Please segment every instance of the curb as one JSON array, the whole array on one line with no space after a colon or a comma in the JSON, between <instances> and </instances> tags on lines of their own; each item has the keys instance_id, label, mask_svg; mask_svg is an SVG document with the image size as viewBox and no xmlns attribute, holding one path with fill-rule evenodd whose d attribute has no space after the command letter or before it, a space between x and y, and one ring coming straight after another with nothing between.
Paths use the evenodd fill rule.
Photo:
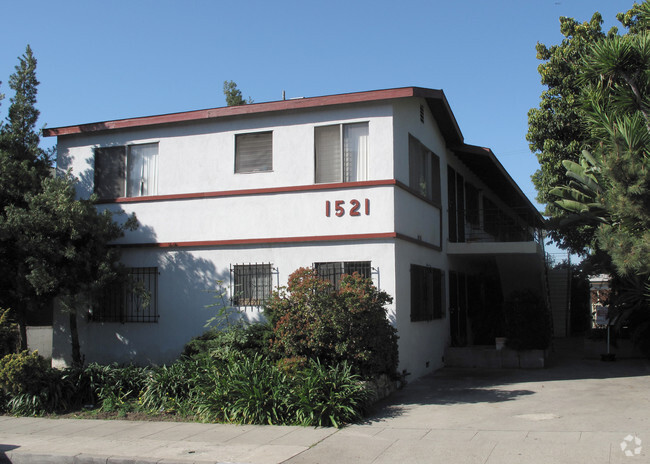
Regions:
<instances>
[{"instance_id":1,"label":"curb","mask_svg":"<svg viewBox=\"0 0 650 464\"><path fill-rule=\"evenodd\" d=\"M35 463L44 464L191 464L235 464L237 463L208 460L202 460L194 461L190 459L186 460L177 460L165 458L151 459L137 457L121 456L99 455L86 454L70 455L39 454L27 453L5 452L0 455L0 464L31 464Z\"/></svg>"}]
</instances>

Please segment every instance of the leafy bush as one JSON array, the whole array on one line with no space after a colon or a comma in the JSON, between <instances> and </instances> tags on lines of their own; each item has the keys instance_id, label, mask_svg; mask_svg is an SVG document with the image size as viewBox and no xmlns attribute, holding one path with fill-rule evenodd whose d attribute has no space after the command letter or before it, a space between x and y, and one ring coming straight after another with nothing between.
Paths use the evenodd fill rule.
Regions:
<instances>
[{"instance_id":1,"label":"leafy bush","mask_svg":"<svg viewBox=\"0 0 650 464\"><path fill-rule=\"evenodd\" d=\"M70 407L74 400L74 392L69 383L62 379L60 371L51 368L46 360L35 352L24 351L5 356L0 361L0 387L2 391L3 409L15 414L28 415L40 415L48 412L64 410Z\"/></svg>"},{"instance_id":2,"label":"leafy bush","mask_svg":"<svg viewBox=\"0 0 650 464\"><path fill-rule=\"evenodd\" d=\"M45 359L36 352L22 351L24 352L10 354L0 359L0 387L6 394L15 395L26 393L31 394L39 393L42 389L43 385L47 383L47 377L49 366Z\"/></svg>"},{"instance_id":3,"label":"leafy bush","mask_svg":"<svg viewBox=\"0 0 650 464\"><path fill-rule=\"evenodd\" d=\"M517 350L536 349L546 349L550 344L552 334L551 315L542 298L530 289L514 292L504 301L504 310L506 322L506 328L507 346Z\"/></svg>"},{"instance_id":4,"label":"leafy bush","mask_svg":"<svg viewBox=\"0 0 650 464\"><path fill-rule=\"evenodd\" d=\"M296 380L292 402L297 423L304 426L330 426L339 427L343 424L352 422L360 419L370 397L369 392L362 383L360 377L353 374L349 365L345 363L329 367L323 365L319 362L312 360L307 368L300 372Z\"/></svg>"},{"instance_id":5,"label":"leafy bush","mask_svg":"<svg viewBox=\"0 0 650 464\"><path fill-rule=\"evenodd\" d=\"M205 357L197 358L183 358L167 367L163 366L153 369L147 378L146 385L139 398L140 403L144 410L155 413L177 413L185 416L194 414L194 398L197 388L205 378L207 369L211 368L213 364Z\"/></svg>"},{"instance_id":6,"label":"leafy bush","mask_svg":"<svg viewBox=\"0 0 650 464\"><path fill-rule=\"evenodd\" d=\"M286 375L279 370L273 363L259 355L250 358L232 357L223 364L217 363L207 373L208 381L199 387L200 392L197 396L198 405L197 410L199 417L207 421L224 421L249 424L281 424L286 423L287 417L289 394L289 387Z\"/></svg>"},{"instance_id":7,"label":"leafy bush","mask_svg":"<svg viewBox=\"0 0 650 464\"><path fill-rule=\"evenodd\" d=\"M114 411L127 408L127 404L130 400L138 398L140 391L144 389L150 369L133 366L120 367L116 364L106 365L92 363L83 368L70 368L61 372L62 380L68 383L70 389L74 391L77 406L89 405L98 406L105 411Z\"/></svg>"},{"instance_id":8,"label":"leafy bush","mask_svg":"<svg viewBox=\"0 0 650 464\"><path fill-rule=\"evenodd\" d=\"M193 339L184 347L183 356L193 357L207 355L222 359L227 359L236 352L247 357L252 357L258 354L269 355L269 341L272 335L271 326L266 323L255 323L246 325L233 325L222 330L216 329L210 329L200 336Z\"/></svg>"},{"instance_id":9,"label":"leafy bush","mask_svg":"<svg viewBox=\"0 0 650 464\"><path fill-rule=\"evenodd\" d=\"M340 426L360 418L369 396L368 391L358 375L354 375L347 364L328 367L314 360L294 375L289 375L275 363L258 355L251 358L234 357L222 364L218 363L206 373L209 381L201 384L195 397L197 416L206 421L224 421L248 424L302 425L309 426Z\"/></svg>"},{"instance_id":10,"label":"leafy bush","mask_svg":"<svg viewBox=\"0 0 650 464\"><path fill-rule=\"evenodd\" d=\"M383 374L394 375L397 368L398 358L396 329L387 321L385 305L393 300L387 293L377 290L370 280L356 273L341 280L340 290L336 291L330 282L321 278L313 269L300 268L289 277L288 286L280 288L265 305L265 314L273 326L272 353L281 358L305 357L311 359L318 359L326 365L348 362L353 372L369 377Z\"/></svg>"}]
</instances>

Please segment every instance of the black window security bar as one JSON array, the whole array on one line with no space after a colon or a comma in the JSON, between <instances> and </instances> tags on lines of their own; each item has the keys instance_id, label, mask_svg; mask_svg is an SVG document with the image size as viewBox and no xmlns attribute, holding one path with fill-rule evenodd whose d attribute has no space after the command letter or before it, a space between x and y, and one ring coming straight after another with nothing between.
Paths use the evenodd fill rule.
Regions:
<instances>
[{"instance_id":1,"label":"black window security bar","mask_svg":"<svg viewBox=\"0 0 650 464\"><path fill-rule=\"evenodd\" d=\"M246 307L263 305L266 300L271 296L273 285L272 274L275 271L270 263L256 263L254 264L236 264L230 267L231 277L231 302L233 306L242 306Z\"/></svg>"},{"instance_id":2,"label":"black window security bar","mask_svg":"<svg viewBox=\"0 0 650 464\"><path fill-rule=\"evenodd\" d=\"M318 262L313 264L313 267L321 278L328 280L332 283L333 287L338 290L340 287L340 282L343 275L351 275L356 272L366 278L370 278L373 271L370 261L356 261L352 262Z\"/></svg>"},{"instance_id":3,"label":"black window security bar","mask_svg":"<svg viewBox=\"0 0 650 464\"><path fill-rule=\"evenodd\" d=\"M125 281L115 283L104 290L89 314L89 320L99 322L117 322L124 323L128 322L145 323L157 322L159 317L158 312L158 297L157 293L158 283L158 269L154 266L144 268L130 268Z\"/></svg>"}]
</instances>

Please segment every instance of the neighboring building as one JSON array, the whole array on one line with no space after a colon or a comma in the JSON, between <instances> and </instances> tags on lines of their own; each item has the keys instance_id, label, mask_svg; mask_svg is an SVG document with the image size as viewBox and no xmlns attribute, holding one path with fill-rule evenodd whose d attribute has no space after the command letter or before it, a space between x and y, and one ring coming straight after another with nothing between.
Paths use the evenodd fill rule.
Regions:
<instances>
[{"instance_id":1,"label":"neighboring building","mask_svg":"<svg viewBox=\"0 0 650 464\"><path fill-rule=\"evenodd\" d=\"M208 308L220 281L233 304L254 320L260 316L259 305L300 266L312 266L335 282L342 273L360 271L395 298L387 316L399 331L400 367L416 377L442 366L445 346L484 342L494 336L501 300L515 289L532 288L546 299L544 256L541 229L545 222L489 149L466 145L442 90L402 88L255 104L48 129L45 136L58 136L58 168L69 169L80 179L79 194L86 197L94 191L101 199L99 207L116 212L136 213L141 226L121 239L123 263L131 268L134 281L152 292L148 308L137 297L116 291L80 322L81 349L88 362L171 362L191 337L200 334L216 310ZM71 361L66 319L57 313L55 323L53 363L60 366Z\"/></svg>"}]
</instances>

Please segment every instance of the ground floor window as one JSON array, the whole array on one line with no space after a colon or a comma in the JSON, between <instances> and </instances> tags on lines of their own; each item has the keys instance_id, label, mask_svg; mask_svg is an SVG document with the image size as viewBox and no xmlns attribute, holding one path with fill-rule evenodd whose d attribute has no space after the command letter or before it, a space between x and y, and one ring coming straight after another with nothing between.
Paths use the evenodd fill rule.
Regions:
<instances>
[{"instance_id":1,"label":"ground floor window","mask_svg":"<svg viewBox=\"0 0 650 464\"><path fill-rule=\"evenodd\" d=\"M410 269L411 279L411 322L434 320L444 317L445 311L444 274L442 270L430 267L421 266L412 264Z\"/></svg>"},{"instance_id":2,"label":"ground floor window","mask_svg":"<svg viewBox=\"0 0 650 464\"><path fill-rule=\"evenodd\" d=\"M100 322L158 322L158 267L143 267L141 268L128 268L126 278L110 286L104 290L89 313L89 320Z\"/></svg>"},{"instance_id":3,"label":"ground floor window","mask_svg":"<svg viewBox=\"0 0 650 464\"><path fill-rule=\"evenodd\" d=\"M337 291L340 287L340 282L343 275L351 275L356 272L366 278L371 278L371 261L351 261L349 262L320 262L314 263L314 268L320 277L330 281Z\"/></svg>"},{"instance_id":4,"label":"ground floor window","mask_svg":"<svg viewBox=\"0 0 650 464\"><path fill-rule=\"evenodd\" d=\"M270 297L272 290L272 266L270 263L238 264L231 267L231 299L233 306L260 306Z\"/></svg>"}]
</instances>

